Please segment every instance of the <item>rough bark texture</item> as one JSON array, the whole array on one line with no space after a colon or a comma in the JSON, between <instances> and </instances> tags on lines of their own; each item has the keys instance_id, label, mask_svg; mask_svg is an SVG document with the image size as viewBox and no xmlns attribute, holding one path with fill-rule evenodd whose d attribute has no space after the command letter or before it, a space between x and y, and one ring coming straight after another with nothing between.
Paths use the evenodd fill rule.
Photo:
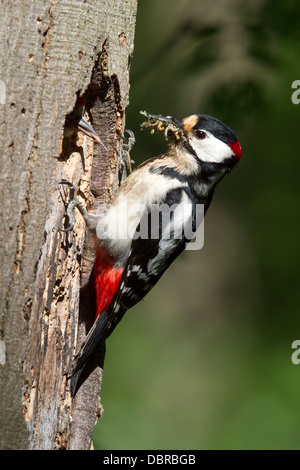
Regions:
<instances>
[{"instance_id":1,"label":"rough bark texture","mask_svg":"<svg viewBox=\"0 0 300 470\"><path fill-rule=\"evenodd\" d=\"M0 242L1 263L0 362L1 422L0 449L91 449L93 428L101 409L97 401L102 371L97 369L72 403L69 391L69 377L72 359L76 345L79 310L81 318L78 337L81 342L90 321L90 303L87 298L93 255L84 244L86 237L84 223L79 215L74 232L60 233L65 209L57 183L63 178L73 181L78 188L78 195L84 205L95 209L101 202L107 202L119 184L120 150L120 137L124 128L125 110L128 103L129 79L128 62L132 54L137 0L42 0L13 2L7 1L1 3L0 46L1 179L0 183L1 213ZM72 111L78 95L86 96L88 114L96 131L106 146L107 150L82 135L62 138L66 115Z\"/></svg>"}]
</instances>

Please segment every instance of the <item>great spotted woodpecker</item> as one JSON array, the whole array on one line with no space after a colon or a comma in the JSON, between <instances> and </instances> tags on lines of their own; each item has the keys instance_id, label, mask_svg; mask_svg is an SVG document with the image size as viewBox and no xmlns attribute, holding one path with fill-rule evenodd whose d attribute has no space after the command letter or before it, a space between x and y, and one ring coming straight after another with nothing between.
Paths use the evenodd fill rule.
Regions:
<instances>
[{"instance_id":1,"label":"great spotted woodpecker","mask_svg":"<svg viewBox=\"0 0 300 470\"><path fill-rule=\"evenodd\" d=\"M99 143L105 148L106 148L94 129L87 121L83 116L85 111L85 100L83 97L79 97L76 102L74 109L66 118L65 135L66 136L72 135L74 132L79 130Z\"/></svg>"},{"instance_id":2,"label":"great spotted woodpecker","mask_svg":"<svg viewBox=\"0 0 300 470\"><path fill-rule=\"evenodd\" d=\"M93 271L97 310L95 321L74 361L71 382L71 392L74 397L78 388L80 375L90 360L101 348L127 310L137 303L150 291L173 261L186 248L201 221L201 217L197 219L197 206L204 207L204 214L210 205L215 187L220 180L232 170L241 157L241 146L235 134L230 128L214 117L202 114L192 115L180 121L173 118L145 114L149 120L142 126L164 131L169 141L169 150L164 154L153 158L143 163L134 170L121 185L106 212L99 214L88 214L80 204L75 195L75 188L64 179L61 183L70 185L70 204L68 208L69 219L73 220L72 210L77 206L90 229L97 235L96 258ZM175 208L167 224L163 224L162 217L156 218L155 236L153 236L152 216L160 205ZM187 234L185 229L189 223L192 227L192 235ZM136 213L129 209L138 204L139 209ZM142 224L146 229L142 237Z\"/></svg>"}]
</instances>

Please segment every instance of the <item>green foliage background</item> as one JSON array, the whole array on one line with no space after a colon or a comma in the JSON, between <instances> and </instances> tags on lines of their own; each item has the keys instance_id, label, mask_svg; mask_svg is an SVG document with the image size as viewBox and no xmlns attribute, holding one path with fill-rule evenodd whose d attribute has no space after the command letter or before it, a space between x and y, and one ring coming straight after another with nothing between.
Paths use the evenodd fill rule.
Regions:
<instances>
[{"instance_id":1,"label":"green foliage background","mask_svg":"<svg viewBox=\"0 0 300 470\"><path fill-rule=\"evenodd\" d=\"M137 164L164 151L166 146L163 136L140 132L140 109L182 118L198 112L215 115L235 130L242 145L242 162L218 187L205 221L205 242L203 250L186 252L180 256L145 300L129 311L108 342L101 400L105 411L96 428L94 443L96 449L300 449L299 425L300 367L291 362L292 342L300 337L299 308L299 106L293 105L291 83L300 78L299 36L300 26L300 3L296 0L256 0L249 2L242 0L180 0L140 0L138 8L135 51L131 67L131 91L126 125L136 133L137 143L131 155Z\"/></svg>"}]
</instances>

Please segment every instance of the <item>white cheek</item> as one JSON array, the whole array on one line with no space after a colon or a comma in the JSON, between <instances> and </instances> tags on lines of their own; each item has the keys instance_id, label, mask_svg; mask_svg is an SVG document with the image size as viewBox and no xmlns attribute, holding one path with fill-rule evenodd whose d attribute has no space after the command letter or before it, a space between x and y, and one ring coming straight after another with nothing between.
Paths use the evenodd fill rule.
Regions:
<instances>
[{"instance_id":1,"label":"white cheek","mask_svg":"<svg viewBox=\"0 0 300 470\"><path fill-rule=\"evenodd\" d=\"M230 147L225 143L215 137L211 133L206 133L208 134L206 138L202 140L192 137L190 140L190 144L196 153L199 160L205 162L218 163L222 162L226 159L232 157L232 151Z\"/></svg>"}]
</instances>

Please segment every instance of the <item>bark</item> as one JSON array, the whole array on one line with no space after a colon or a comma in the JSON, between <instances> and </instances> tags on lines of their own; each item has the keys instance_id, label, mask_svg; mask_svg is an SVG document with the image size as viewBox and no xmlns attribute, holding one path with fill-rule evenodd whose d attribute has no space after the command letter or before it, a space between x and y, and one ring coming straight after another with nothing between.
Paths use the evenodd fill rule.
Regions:
<instances>
[{"instance_id":1,"label":"bark","mask_svg":"<svg viewBox=\"0 0 300 470\"><path fill-rule=\"evenodd\" d=\"M2 2L2 20L0 26L0 45L1 179L0 183L1 213L0 243L1 263L0 359L1 426L0 449L90 449L95 421L101 413L98 396L102 372L98 368L83 387L72 404L69 389L69 377L78 334L78 344L82 340L91 322L92 299L89 282L93 256L82 218L78 215L75 230L67 234L59 231L62 226L65 209L58 183L63 178L73 182L78 188L78 195L83 204L93 209L110 198L119 184L120 154L120 136L123 132L129 88L129 60L132 54L137 0L47 0L13 2ZM72 111L78 95L86 96L87 110L94 128L105 144L107 150L80 134L64 138L65 117Z\"/></svg>"}]
</instances>

